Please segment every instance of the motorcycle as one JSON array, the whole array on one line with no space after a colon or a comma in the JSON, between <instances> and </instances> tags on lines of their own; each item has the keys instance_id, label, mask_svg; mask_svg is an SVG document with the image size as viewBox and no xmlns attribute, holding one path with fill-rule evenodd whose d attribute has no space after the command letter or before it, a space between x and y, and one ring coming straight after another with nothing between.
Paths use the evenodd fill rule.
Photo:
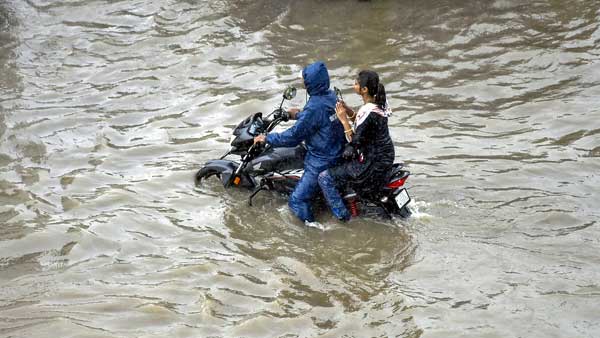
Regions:
<instances>
[{"instance_id":1,"label":"motorcycle","mask_svg":"<svg viewBox=\"0 0 600 338\"><path fill-rule=\"evenodd\" d=\"M248 202L252 206L252 199L261 191L266 190L278 192L284 195L289 196L302 176L304 157L307 151L303 143L295 147L273 147L258 143L254 145L254 137L260 134L269 133L278 125L289 120L289 114L283 108L284 102L295 97L297 90L293 87L287 87L283 93L281 102L278 108L265 117L261 112L254 113L240 122L234 130L230 143L231 147L221 158L207 161L198 171L195 176L196 185L200 185L205 180L212 176L216 176L221 182L225 188L238 187L252 190ZM352 216L381 216L389 219L395 216L406 218L412 214L407 206L411 200L407 190L404 185L411 172L404 169L402 163L394 163L383 188L375 192L348 185L340 191ZM229 155L240 155L240 160L236 161L225 159ZM335 88L339 101L342 93Z\"/></svg>"}]
</instances>

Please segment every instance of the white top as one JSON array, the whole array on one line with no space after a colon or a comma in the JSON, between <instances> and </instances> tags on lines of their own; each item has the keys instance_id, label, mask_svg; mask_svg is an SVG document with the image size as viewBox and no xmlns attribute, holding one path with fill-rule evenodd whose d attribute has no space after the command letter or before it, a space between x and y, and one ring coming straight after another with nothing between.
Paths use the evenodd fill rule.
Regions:
<instances>
[{"instance_id":1,"label":"white top","mask_svg":"<svg viewBox=\"0 0 600 338\"><path fill-rule=\"evenodd\" d=\"M355 133L357 127L365 121L371 112L374 112L384 117L388 117L391 116L392 112L388 105L386 103L386 108L387 109L383 110L378 106L372 103L365 103L359 110L356 114L356 118L352 129ZM346 138L349 143L350 141L349 136L346 134Z\"/></svg>"}]
</instances>

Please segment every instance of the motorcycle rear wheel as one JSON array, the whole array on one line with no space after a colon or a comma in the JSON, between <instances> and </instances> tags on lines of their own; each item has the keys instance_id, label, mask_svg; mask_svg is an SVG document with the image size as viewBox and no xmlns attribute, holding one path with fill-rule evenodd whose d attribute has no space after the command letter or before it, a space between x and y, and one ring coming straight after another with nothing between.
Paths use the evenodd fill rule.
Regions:
<instances>
[{"instance_id":1,"label":"motorcycle rear wheel","mask_svg":"<svg viewBox=\"0 0 600 338\"><path fill-rule=\"evenodd\" d=\"M412 214L412 213L408 207L409 206L404 206L399 210L398 215L403 218L409 218Z\"/></svg>"}]
</instances>

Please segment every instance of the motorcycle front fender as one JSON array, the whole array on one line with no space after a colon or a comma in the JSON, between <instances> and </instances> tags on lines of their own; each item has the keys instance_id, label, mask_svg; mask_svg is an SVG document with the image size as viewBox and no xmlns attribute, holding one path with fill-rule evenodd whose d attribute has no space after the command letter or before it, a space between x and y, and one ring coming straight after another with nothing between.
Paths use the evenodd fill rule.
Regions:
<instances>
[{"instance_id":1,"label":"motorcycle front fender","mask_svg":"<svg viewBox=\"0 0 600 338\"><path fill-rule=\"evenodd\" d=\"M231 185L236 185L232 181L232 176L235 172L239 164L236 162L229 160L211 160L199 169L195 176L196 185L200 184L202 180L212 176L218 176L224 186L227 187ZM255 185L254 179L245 173L241 173L240 180L238 186L249 188L253 188Z\"/></svg>"}]
</instances>

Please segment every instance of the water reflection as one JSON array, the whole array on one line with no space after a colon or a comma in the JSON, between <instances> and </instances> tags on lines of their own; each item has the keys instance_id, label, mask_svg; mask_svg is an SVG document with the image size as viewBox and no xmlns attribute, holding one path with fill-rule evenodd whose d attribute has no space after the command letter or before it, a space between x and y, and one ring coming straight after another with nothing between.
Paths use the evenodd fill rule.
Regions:
<instances>
[{"instance_id":1,"label":"water reflection","mask_svg":"<svg viewBox=\"0 0 600 338\"><path fill-rule=\"evenodd\" d=\"M0 231L0 241L11 240L21 238L32 232L32 229L24 228L24 214L30 214L26 209L25 205L32 202L31 196L18 184L19 178L13 171L19 167L14 158L19 156L16 148L15 135L11 129L11 116L16 108L15 100L19 95L22 89L22 85L16 64L16 52L19 42L15 33L19 24L11 7L3 1L0 5L0 178L0 221L3 225ZM29 267L24 262L35 261L34 257L24 257L16 258L11 255L0 255L4 268L4 272L14 278L15 273L8 273L5 268L12 265L15 269L29 271Z\"/></svg>"},{"instance_id":2,"label":"water reflection","mask_svg":"<svg viewBox=\"0 0 600 338\"><path fill-rule=\"evenodd\" d=\"M0 78L2 79L0 82L0 108L13 95L22 89L21 79L17 72L15 56L16 56L16 49L19 43L15 33L18 28L19 23L12 9L4 2L0 4L0 66Z\"/></svg>"},{"instance_id":3,"label":"water reflection","mask_svg":"<svg viewBox=\"0 0 600 338\"><path fill-rule=\"evenodd\" d=\"M350 323L334 314L338 312L364 314L374 317L386 314L401 319L403 314L387 314L386 303L391 300L382 298L390 286L388 279L391 272L401 271L412 263L415 247L402 224L379 223L375 220L356 220L345 226L321 214L320 220L328 230L324 231L297 224L282 198L276 196L258 197L254 207L247 206L245 198L248 194L234 193L223 196L227 201L223 216L228 232L227 250L239 257L227 265L234 264L237 268L228 267L221 274L219 293L211 293L211 298L219 305L215 311L223 314L235 312L240 319L240 326L248 318L256 316L271 318L308 318L317 330L333 330L344 333ZM403 326L406 331L414 330L409 319ZM236 299L237 308L233 309L224 304L231 304L232 296ZM384 333L389 323L383 322L378 325ZM260 222L248 222L247 219L260 219ZM259 291L264 287L269 288L269 292ZM251 268L248 272L241 274L235 270L245 271ZM402 298L395 298L396 302L402 303ZM244 307L245 303L252 304L250 308Z\"/></svg>"}]
</instances>

